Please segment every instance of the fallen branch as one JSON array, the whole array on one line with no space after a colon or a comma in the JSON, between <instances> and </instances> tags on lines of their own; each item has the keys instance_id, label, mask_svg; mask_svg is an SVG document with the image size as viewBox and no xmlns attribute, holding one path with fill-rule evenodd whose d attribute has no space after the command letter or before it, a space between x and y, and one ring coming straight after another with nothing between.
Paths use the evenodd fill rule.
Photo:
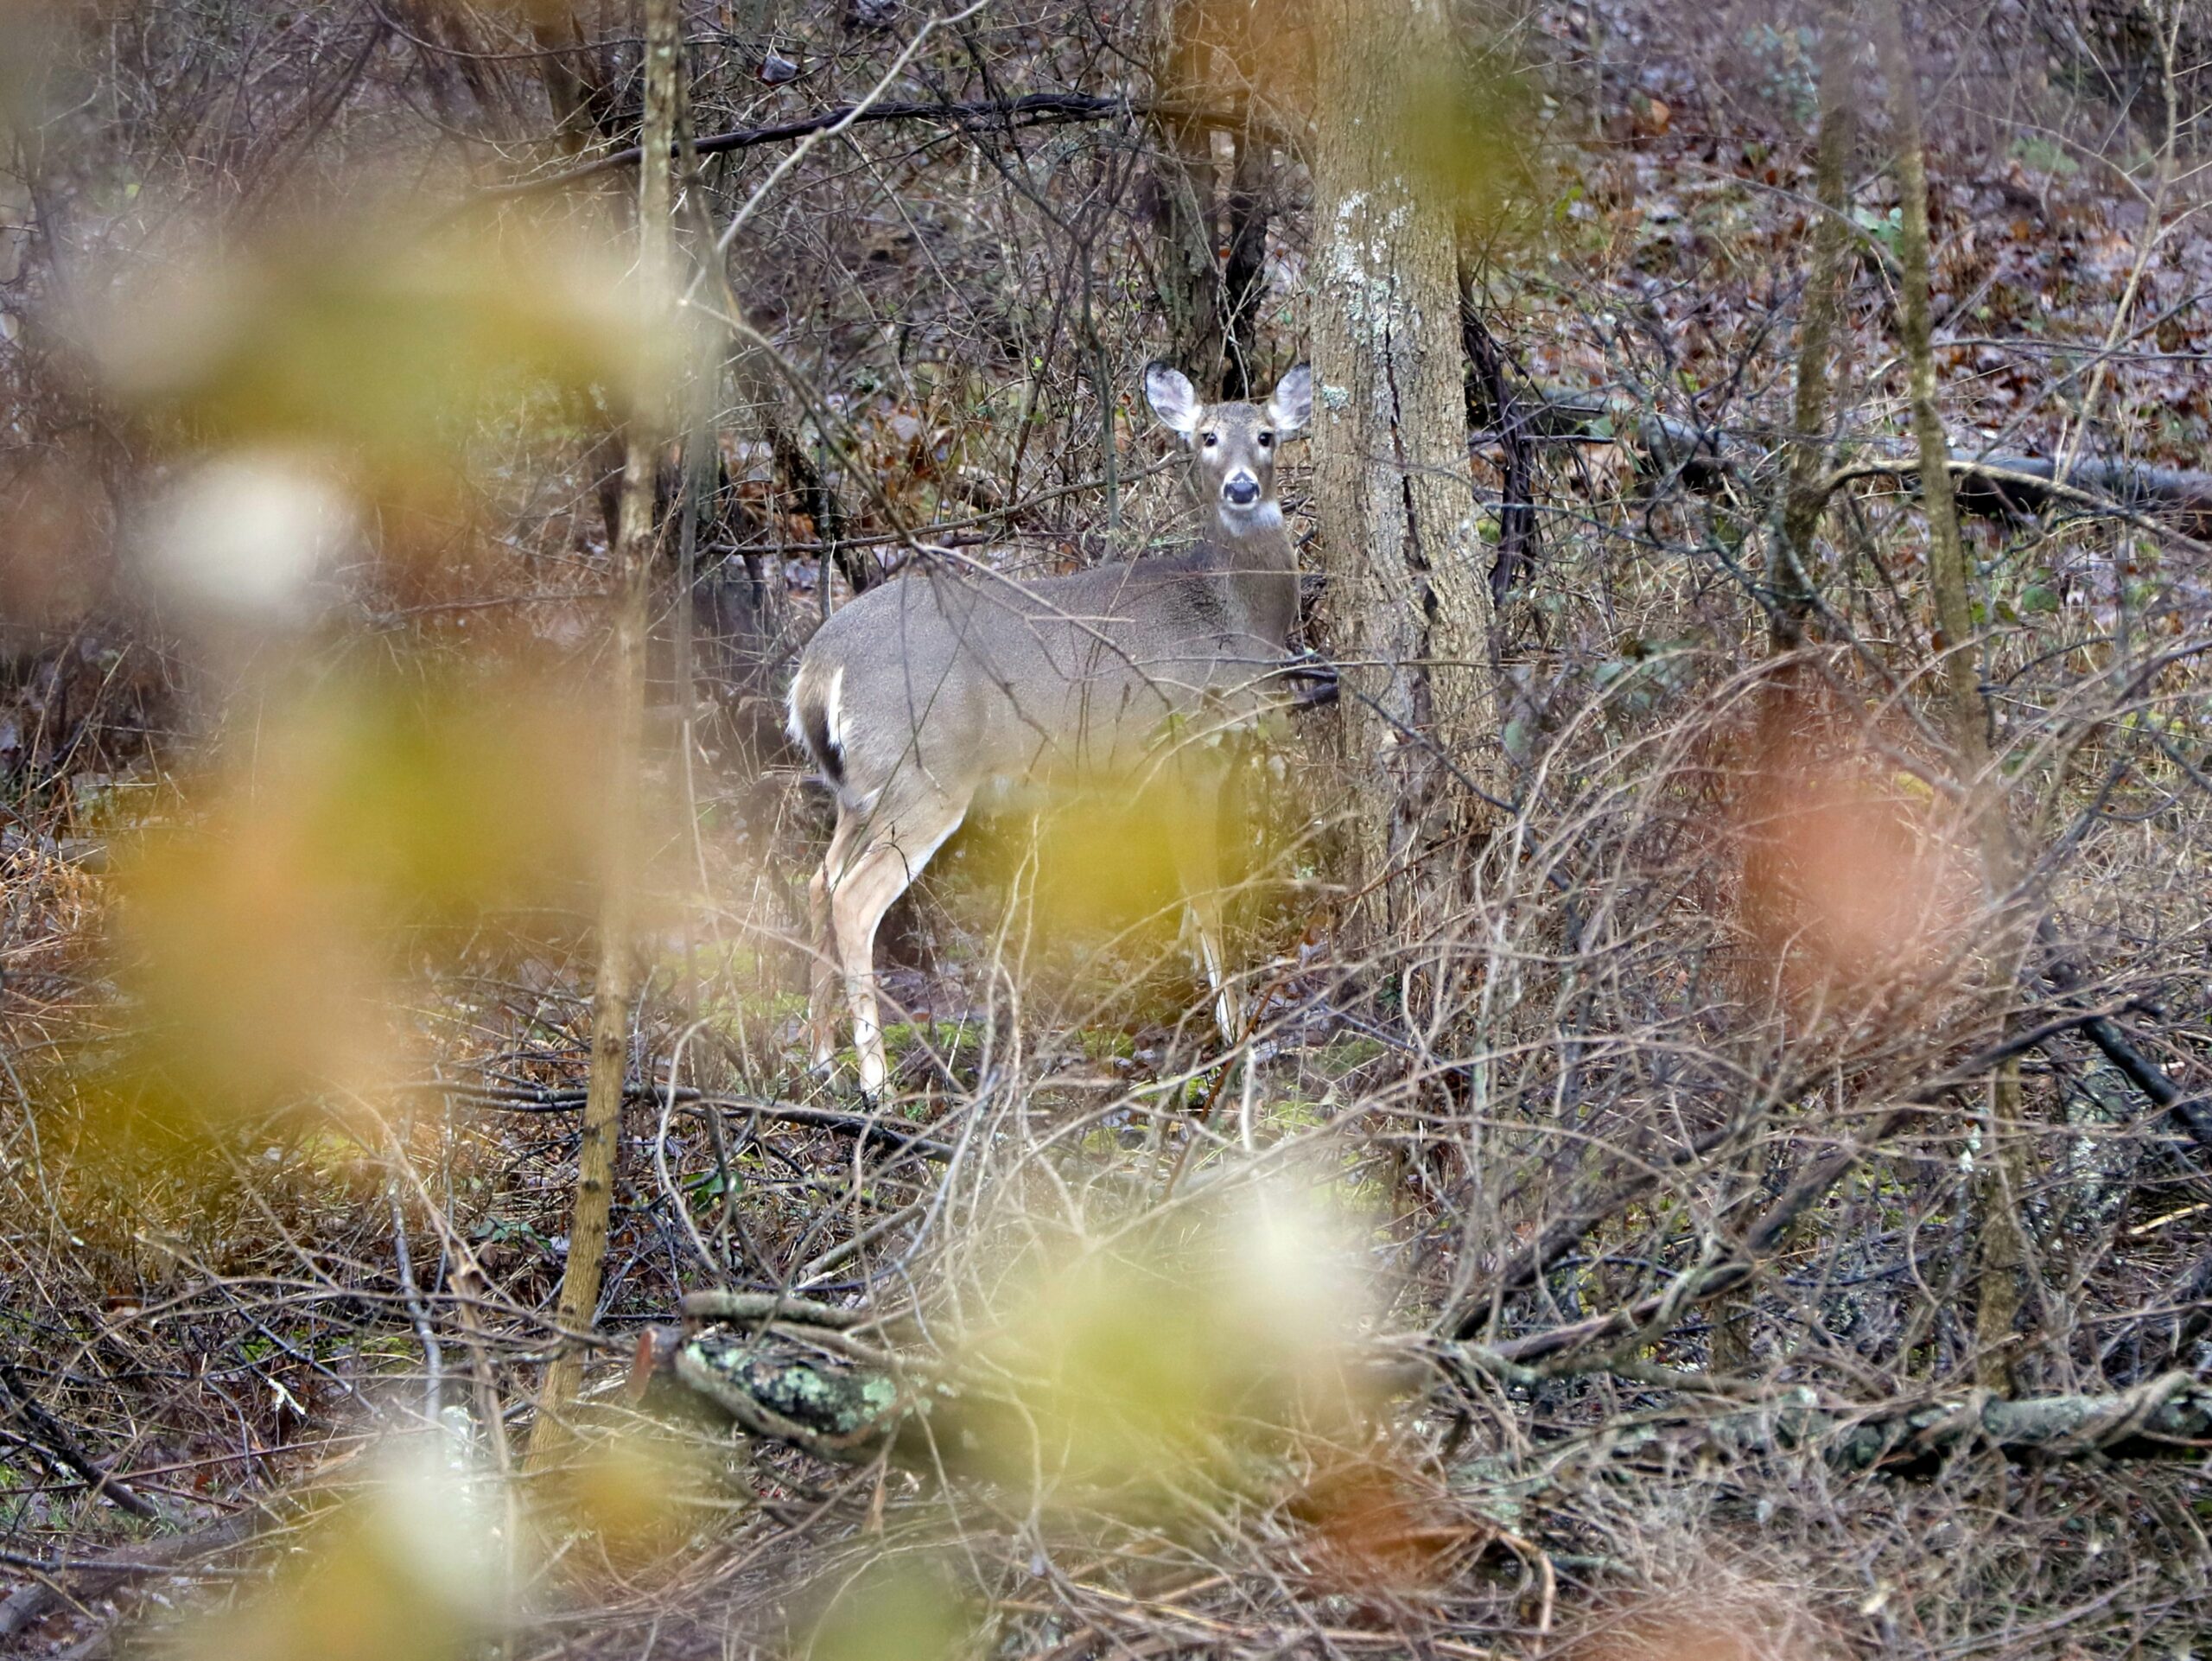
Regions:
<instances>
[{"instance_id":1,"label":"fallen branch","mask_svg":"<svg viewBox=\"0 0 2212 1661\"><path fill-rule=\"evenodd\" d=\"M1977 460L1951 455L1946 466L1954 480L1958 510L1993 518L2063 504L2130 524L2154 534L2173 537L2195 548L2203 545L2130 503L2141 502L2183 515L2194 528L2212 521L2212 476L2120 461L2078 462L2069 470L2069 480L2091 473L2119 482L2127 496L2105 493L2054 480L2056 463L2046 458L1999 455ZM1831 474L1822 486L1827 493L1860 477L1889 477L1902 483L1917 481L1918 464L1902 460L1857 462ZM2153 487L2153 474L2164 478L2173 487L2171 495Z\"/></svg>"},{"instance_id":2,"label":"fallen branch","mask_svg":"<svg viewBox=\"0 0 2212 1661\"><path fill-rule=\"evenodd\" d=\"M939 1161L950 1160L956 1151L951 1146L871 1114L779 1102L772 1098L725 1095L681 1086L672 1092L676 1105L806 1125L851 1134L863 1142L872 1137L892 1144L894 1153L912 1153ZM587 1096L584 1089L480 1085L455 1081L420 1080L402 1087L411 1091L438 1094L501 1111L537 1113L566 1113L582 1111ZM625 1086L624 1101L658 1105L671 1099L667 1087L650 1083L632 1082Z\"/></svg>"},{"instance_id":3,"label":"fallen branch","mask_svg":"<svg viewBox=\"0 0 2212 1661\"><path fill-rule=\"evenodd\" d=\"M1032 93L1011 99L963 102L912 101L886 102L862 107L847 105L788 122L728 131L696 139L693 150L700 156L728 153L801 139L841 125L899 120L929 120L963 130L986 124L1019 127L1100 119L1146 113L1147 106L1119 95ZM512 197L561 188L586 179L636 164L643 155L642 146L632 145L557 173L484 188L476 194L485 199Z\"/></svg>"},{"instance_id":4,"label":"fallen branch","mask_svg":"<svg viewBox=\"0 0 2212 1661\"><path fill-rule=\"evenodd\" d=\"M13 1365L0 1364L0 1382L7 1399L0 1410L24 1425L29 1441L54 1462L88 1483L94 1493L103 1495L130 1514L146 1521L163 1521L162 1511L86 1454L58 1420L38 1403Z\"/></svg>"},{"instance_id":5,"label":"fallen branch","mask_svg":"<svg viewBox=\"0 0 2212 1661\"><path fill-rule=\"evenodd\" d=\"M164 1538L132 1543L104 1557L86 1561L58 1562L34 1569L39 1578L0 1601L0 1641L13 1639L50 1614L74 1603L80 1604L108 1595L129 1581L143 1575L178 1572L196 1559L223 1552L250 1542L270 1520L263 1512L251 1510L239 1511L200 1528Z\"/></svg>"},{"instance_id":6,"label":"fallen branch","mask_svg":"<svg viewBox=\"0 0 2212 1661\"><path fill-rule=\"evenodd\" d=\"M2212 1152L2212 1110L2202 1098L2188 1096L2157 1063L2142 1053L2108 1014L2088 1011L2080 1023L2082 1030L2123 1076L2155 1106L2166 1112L2202 1151ZM2067 1002L2074 1002L2083 982L2079 968L2056 954L2046 960L2044 978ZM2039 938L2048 946L2051 932L2048 920L2037 929Z\"/></svg>"},{"instance_id":7,"label":"fallen branch","mask_svg":"<svg viewBox=\"0 0 2212 1661\"><path fill-rule=\"evenodd\" d=\"M1554 1219L1490 1278L1471 1289L1440 1327L1458 1340L1471 1340L1490 1328L1506 1299L1529 1289L1598 1227L1648 1194L1672 1171L1684 1170L1726 1152L1768 1119L1775 1105L1795 1098L1795 1091L1783 1088L1765 1106L1665 1154L1642 1153L1635 1173L1587 1205ZM1947 1070L1943 1076L1906 1092L1904 1104L1884 1117L1866 1143L1815 1161L1745 1237L1740 1252L1694 1271L1717 1277L1701 1285L1692 1302L1739 1286L1797 1214L1851 1169L1872 1145L1897 1132L1916 1109L1936 1101L2006 1060L2077 1028L2094 1034L2098 1021L2111 1022L2098 1012L2075 1010L2037 1027L2015 1033ZM1499 1356L1518 1365L1556 1353L1560 1338L1572 1330L1580 1344L1643 1325L1656 1312L1665 1294L1658 1294L1625 1309L1499 1346Z\"/></svg>"},{"instance_id":8,"label":"fallen branch","mask_svg":"<svg viewBox=\"0 0 2212 1661\"><path fill-rule=\"evenodd\" d=\"M1606 1314L1497 1344L1492 1352L1507 1363L1523 1367L1549 1360L1543 1371L1549 1377L1570 1370L1564 1363L1574 1352L1610 1338L1633 1337L1639 1346L1673 1324L1683 1309L1739 1287L1750 1280L1795 1221L1855 1168L1868 1150L1902 1128L1916 1110L1904 1107L1885 1115L1862 1145L1846 1149L1811 1163L1745 1233L1740 1244L1725 1257L1685 1271L1663 1290Z\"/></svg>"},{"instance_id":9,"label":"fallen branch","mask_svg":"<svg viewBox=\"0 0 2212 1661\"><path fill-rule=\"evenodd\" d=\"M2170 515L2199 535L2212 535L2212 474L2113 458L2077 458L2067 466L2063 481L2054 458L2011 454L1953 454L1948 458L1960 509L1986 518L2036 512L2059 504L2123 519L2164 535L2176 530L2154 516ZM1604 394L1532 388L1515 409L1517 425L1542 437L1582 442L1628 441L1646 457L1651 470L1676 474L1694 491L1714 491L1738 474L1765 467L1786 435L1729 431L1647 411L1625 415ZM1813 490L1823 498L1857 479L1883 476L1909 485L1917 481L1918 465L1900 442L1875 442L1873 459L1846 464L1817 482ZM1476 434L1477 442L1499 443L1503 432Z\"/></svg>"},{"instance_id":10,"label":"fallen branch","mask_svg":"<svg viewBox=\"0 0 2212 1661\"><path fill-rule=\"evenodd\" d=\"M1687 1441L1688 1448L1753 1457L1812 1448L1840 1472L1929 1475L1948 1458L1984 1448L2012 1460L2201 1458L2212 1435L2212 1390L2178 1370L2120 1393L2006 1398L1985 1391L1883 1407L1820 1407L1811 1389L1800 1386L1772 1403L1697 1419L1665 1419L1605 1429L1573 1451L1618 1459ZM1553 1457L1554 1469L1569 1462Z\"/></svg>"},{"instance_id":11,"label":"fallen branch","mask_svg":"<svg viewBox=\"0 0 2212 1661\"><path fill-rule=\"evenodd\" d=\"M2064 480L2058 480L2056 461L2050 458L2019 455L1990 455L1972 462L1955 463L1954 471L1962 473L1961 506L1971 497L1984 514L2039 510L2053 500L2104 502L2138 511L2162 510L2212 518L2212 474L2109 458L2076 458L2066 467Z\"/></svg>"}]
</instances>

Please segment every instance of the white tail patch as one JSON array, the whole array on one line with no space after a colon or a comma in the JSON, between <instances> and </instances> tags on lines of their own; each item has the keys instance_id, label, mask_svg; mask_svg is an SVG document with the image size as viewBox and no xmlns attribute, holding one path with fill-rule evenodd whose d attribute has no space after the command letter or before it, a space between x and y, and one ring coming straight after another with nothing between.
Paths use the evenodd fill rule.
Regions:
<instances>
[{"instance_id":1,"label":"white tail patch","mask_svg":"<svg viewBox=\"0 0 2212 1661\"><path fill-rule=\"evenodd\" d=\"M841 756L846 749L842 727L842 689L846 670L842 664L833 671L824 699L823 709L823 726L829 744Z\"/></svg>"},{"instance_id":2,"label":"white tail patch","mask_svg":"<svg viewBox=\"0 0 2212 1661\"><path fill-rule=\"evenodd\" d=\"M793 746L803 754L809 751L800 706L804 671L795 678L786 693L785 705L786 717L785 730Z\"/></svg>"},{"instance_id":3,"label":"white tail patch","mask_svg":"<svg viewBox=\"0 0 2212 1661\"><path fill-rule=\"evenodd\" d=\"M828 671L828 685L817 710L818 721L810 721L810 707L815 704L815 692L822 687L823 673L815 665L803 663L786 696L786 730L793 745L820 766L835 783L841 768L844 746L842 727L842 689L845 669L841 665Z\"/></svg>"}]
</instances>

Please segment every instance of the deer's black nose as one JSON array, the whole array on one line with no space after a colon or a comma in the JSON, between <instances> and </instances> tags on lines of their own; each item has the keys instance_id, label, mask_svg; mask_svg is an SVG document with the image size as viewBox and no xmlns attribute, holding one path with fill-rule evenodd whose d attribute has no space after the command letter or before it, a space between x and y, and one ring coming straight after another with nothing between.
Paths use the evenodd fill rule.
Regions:
<instances>
[{"instance_id":1,"label":"deer's black nose","mask_svg":"<svg viewBox=\"0 0 2212 1661\"><path fill-rule=\"evenodd\" d=\"M1234 506L1249 506L1258 500L1260 491L1256 481L1249 478L1233 478L1224 485L1224 497L1226 501Z\"/></svg>"}]
</instances>

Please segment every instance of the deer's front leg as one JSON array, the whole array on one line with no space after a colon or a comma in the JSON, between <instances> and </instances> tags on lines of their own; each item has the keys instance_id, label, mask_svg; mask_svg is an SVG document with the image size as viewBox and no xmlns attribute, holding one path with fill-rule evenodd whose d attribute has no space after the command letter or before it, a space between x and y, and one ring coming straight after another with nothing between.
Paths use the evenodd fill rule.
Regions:
<instances>
[{"instance_id":1,"label":"deer's front leg","mask_svg":"<svg viewBox=\"0 0 2212 1661\"><path fill-rule=\"evenodd\" d=\"M1243 1017L1231 981L1225 953L1225 934L1220 862L1222 803L1228 768L1219 746L1198 746L1179 760L1167 783L1171 799L1166 817L1167 834L1179 886L1193 929L1217 1021L1224 1043L1235 1045L1243 1034Z\"/></svg>"}]
</instances>

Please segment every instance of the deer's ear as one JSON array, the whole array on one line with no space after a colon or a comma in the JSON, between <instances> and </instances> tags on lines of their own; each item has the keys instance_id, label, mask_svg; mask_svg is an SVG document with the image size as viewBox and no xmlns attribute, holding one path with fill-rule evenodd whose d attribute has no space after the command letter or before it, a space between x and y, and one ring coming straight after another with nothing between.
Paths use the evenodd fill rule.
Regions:
<instances>
[{"instance_id":1,"label":"deer's ear","mask_svg":"<svg viewBox=\"0 0 2212 1661\"><path fill-rule=\"evenodd\" d=\"M1286 434L1301 429L1310 421L1312 411L1312 378L1309 366L1299 365L1287 371L1274 388L1267 410L1279 433Z\"/></svg>"},{"instance_id":2,"label":"deer's ear","mask_svg":"<svg viewBox=\"0 0 2212 1661\"><path fill-rule=\"evenodd\" d=\"M1179 434L1188 436L1198 425L1201 408L1195 389L1182 373L1164 363L1155 362L1147 366L1144 383L1150 406L1161 423Z\"/></svg>"}]
</instances>

